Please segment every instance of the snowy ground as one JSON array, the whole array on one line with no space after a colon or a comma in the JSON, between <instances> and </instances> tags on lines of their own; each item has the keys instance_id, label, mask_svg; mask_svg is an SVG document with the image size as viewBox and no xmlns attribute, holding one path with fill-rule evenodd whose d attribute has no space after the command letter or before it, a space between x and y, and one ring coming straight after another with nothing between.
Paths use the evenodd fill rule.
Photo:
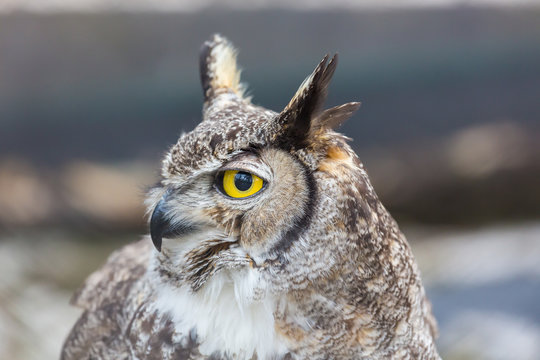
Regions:
<instances>
[{"instance_id":1,"label":"snowy ground","mask_svg":"<svg viewBox=\"0 0 540 360\"><path fill-rule=\"evenodd\" d=\"M540 222L463 230L405 228L405 232L410 239L440 326L439 348L444 359L537 359L540 352L540 251ZM67 305L72 292L88 272L102 262L110 251L126 240L72 241L72 237L63 233L52 232L32 236L32 240L17 235L0 237L0 359L57 359L63 339L79 314L78 310Z\"/></svg>"}]
</instances>

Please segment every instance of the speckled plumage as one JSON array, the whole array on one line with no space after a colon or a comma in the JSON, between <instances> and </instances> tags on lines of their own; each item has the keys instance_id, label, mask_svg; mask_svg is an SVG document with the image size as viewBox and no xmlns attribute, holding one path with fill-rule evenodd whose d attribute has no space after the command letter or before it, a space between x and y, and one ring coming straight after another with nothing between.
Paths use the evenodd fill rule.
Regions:
<instances>
[{"instance_id":1,"label":"speckled plumage","mask_svg":"<svg viewBox=\"0 0 540 360\"><path fill-rule=\"evenodd\" d=\"M148 195L152 239L146 238L114 253L103 267L88 278L72 302L85 310L65 342L61 359L439 359L434 343L436 327L414 258L403 234L377 197L360 160L348 145L345 137L333 131L358 108L359 103L350 103L321 112L328 85L337 64L337 57L324 59L306 80L283 111L278 113L254 105L243 95L233 47L222 37L217 35L203 46L201 58L201 78L205 99L202 122L191 132L182 135L163 160L162 180ZM239 169L256 174L266 180L266 186L257 194L244 199L230 199L215 188L216 174L227 169Z\"/></svg>"}]
</instances>

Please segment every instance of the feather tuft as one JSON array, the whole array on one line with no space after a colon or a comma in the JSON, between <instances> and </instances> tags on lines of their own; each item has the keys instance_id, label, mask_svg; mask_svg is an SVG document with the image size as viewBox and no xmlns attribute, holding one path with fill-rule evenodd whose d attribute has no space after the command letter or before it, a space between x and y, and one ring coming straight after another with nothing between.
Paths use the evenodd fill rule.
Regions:
<instances>
[{"instance_id":1,"label":"feather tuft","mask_svg":"<svg viewBox=\"0 0 540 360\"><path fill-rule=\"evenodd\" d=\"M348 119L360 108L361 104L360 102L352 102L333 107L324 111L317 116L312 122L312 129L318 129L322 128L331 129L335 129L339 127Z\"/></svg>"},{"instance_id":2,"label":"feather tuft","mask_svg":"<svg viewBox=\"0 0 540 360\"><path fill-rule=\"evenodd\" d=\"M240 81L241 72L237 65L236 59L237 55L237 51L231 43L224 37L219 34L215 34L211 40L205 42L201 48L200 57L200 74L201 82L205 98L205 101L215 96L222 90L231 91L241 98L244 97L245 86Z\"/></svg>"}]
</instances>

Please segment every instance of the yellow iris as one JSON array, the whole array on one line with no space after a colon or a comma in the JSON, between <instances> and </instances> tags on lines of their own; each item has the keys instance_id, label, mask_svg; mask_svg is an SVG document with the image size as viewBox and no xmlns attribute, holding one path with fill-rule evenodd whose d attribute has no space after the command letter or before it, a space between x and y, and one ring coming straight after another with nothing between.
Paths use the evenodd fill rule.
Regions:
<instances>
[{"instance_id":1,"label":"yellow iris","mask_svg":"<svg viewBox=\"0 0 540 360\"><path fill-rule=\"evenodd\" d=\"M233 198L242 198L250 196L256 193L262 189L264 183L262 179L255 175L249 173L236 170L228 170L224 172L223 179L223 189L226 194L227 195Z\"/></svg>"}]
</instances>

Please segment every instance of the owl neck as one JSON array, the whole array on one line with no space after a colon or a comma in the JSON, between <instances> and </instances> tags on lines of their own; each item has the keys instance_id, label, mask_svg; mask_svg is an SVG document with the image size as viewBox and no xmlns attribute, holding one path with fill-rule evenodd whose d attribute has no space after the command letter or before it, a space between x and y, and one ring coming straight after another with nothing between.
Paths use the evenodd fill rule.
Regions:
<instances>
[{"instance_id":1,"label":"owl neck","mask_svg":"<svg viewBox=\"0 0 540 360\"><path fill-rule=\"evenodd\" d=\"M414 257L406 240L394 220L380 202L361 163L352 150L345 143L338 143L328 149L326 158L319 163L315 178L320 196L314 208L310 226L300 240L293 244L291 254L298 252L303 255L291 259L282 272L284 279L278 286L289 289L294 286L288 297L291 311L276 315L276 321L281 333L290 334L289 338L297 339L297 347L304 350L315 339L325 339L317 350L324 353L324 349L347 349L342 357L351 357L351 353L356 354L355 358L386 359L414 358L439 359L433 340L437 330Z\"/></svg>"}]
</instances>

